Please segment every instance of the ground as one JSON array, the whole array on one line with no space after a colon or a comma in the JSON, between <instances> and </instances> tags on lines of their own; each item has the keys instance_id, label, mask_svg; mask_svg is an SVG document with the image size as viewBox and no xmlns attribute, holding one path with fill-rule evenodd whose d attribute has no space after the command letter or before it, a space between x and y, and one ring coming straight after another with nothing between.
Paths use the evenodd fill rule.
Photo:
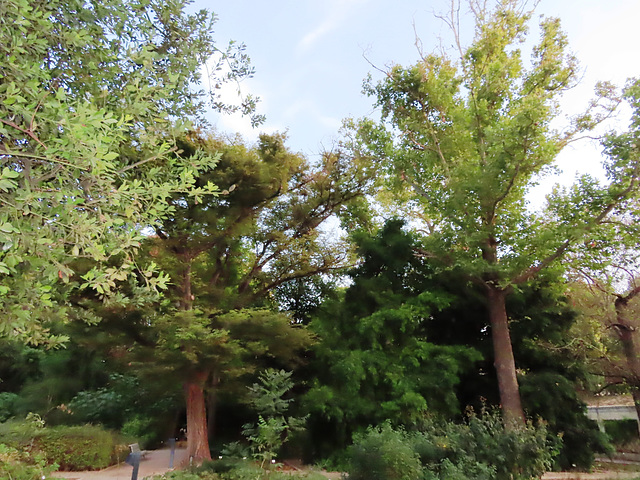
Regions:
<instances>
[{"instance_id":1,"label":"ground","mask_svg":"<svg viewBox=\"0 0 640 480\"><path fill-rule=\"evenodd\" d=\"M593 473L567 472L551 472L544 475L542 480L605 480L640 479L640 465L625 465L601 464ZM120 464L100 471L74 472L54 472L53 477L58 479L75 480L131 480L132 467L126 464ZM148 476L161 474L170 471L169 466L170 453L168 449L150 451L141 462L137 478L141 480ZM175 449L174 465L179 468L185 468L188 464L187 449ZM330 480L339 480L342 475L338 472L321 472Z\"/></svg>"}]
</instances>

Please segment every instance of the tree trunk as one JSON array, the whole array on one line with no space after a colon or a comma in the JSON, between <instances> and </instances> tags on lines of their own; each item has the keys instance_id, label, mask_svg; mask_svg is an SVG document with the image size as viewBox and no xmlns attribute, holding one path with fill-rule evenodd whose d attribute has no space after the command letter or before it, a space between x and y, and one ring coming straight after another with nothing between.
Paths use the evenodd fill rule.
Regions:
<instances>
[{"instance_id":1,"label":"tree trunk","mask_svg":"<svg viewBox=\"0 0 640 480\"><path fill-rule=\"evenodd\" d=\"M191 461L195 464L200 464L205 460L211 460L208 438L206 414L206 407L204 391L204 385L208 375L206 372L199 372L193 379L185 383L187 430L187 443L188 455Z\"/></svg>"},{"instance_id":2,"label":"tree trunk","mask_svg":"<svg viewBox=\"0 0 640 480\"><path fill-rule=\"evenodd\" d=\"M525 424L525 418L521 403L514 359L505 304L506 292L492 285L487 285L487 292L488 304L494 353L494 366L496 370L504 424L506 429L514 429Z\"/></svg>"},{"instance_id":3,"label":"tree trunk","mask_svg":"<svg viewBox=\"0 0 640 480\"><path fill-rule=\"evenodd\" d=\"M638 427L640 435L640 361L634 335L636 330L634 326L628 320L626 315L629 302L640 293L640 288L636 287L630 291L627 295L617 297L614 303L616 314L616 323L613 325L622 345L629 372L628 376L626 380L631 386L635 409L638 419Z\"/></svg>"},{"instance_id":4,"label":"tree trunk","mask_svg":"<svg viewBox=\"0 0 640 480\"><path fill-rule=\"evenodd\" d=\"M627 323L624 314L624 308L627 305L620 305L616 301L617 319L618 324L615 324L615 328L622 345L629 372L627 381L631 385L634 404L638 418L638 427L640 435L640 360L637 353L637 348L635 344L634 333L635 329Z\"/></svg>"}]
</instances>

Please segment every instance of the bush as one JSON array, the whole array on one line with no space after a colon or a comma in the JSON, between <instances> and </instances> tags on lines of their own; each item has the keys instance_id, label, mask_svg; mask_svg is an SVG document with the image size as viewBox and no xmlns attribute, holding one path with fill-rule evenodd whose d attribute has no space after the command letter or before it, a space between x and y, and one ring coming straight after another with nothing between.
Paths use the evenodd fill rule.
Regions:
<instances>
[{"instance_id":1,"label":"bush","mask_svg":"<svg viewBox=\"0 0 640 480\"><path fill-rule=\"evenodd\" d=\"M19 397L16 393L2 392L0 395L0 422L4 422L16 415L16 408Z\"/></svg>"},{"instance_id":2,"label":"bush","mask_svg":"<svg viewBox=\"0 0 640 480\"><path fill-rule=\"evenodd\" d=\"M10 479L15 480L38 480L44 478L57 469L57 465L47 465L45 459L40 455L31 456L26 452L21 452L14 448L0 443L0 471Z\"/></svg>"},{"instance_id":3,"label":"bush","mask_svg":"<svg viewBox=\"0 0 640 480\"><path fill-rule=\"evenodd\" d=\"M421 477L422 467L418 454L414 449L411 440L403 429L394 430L388 422L379 427L368 429L365 434L355 436L354 445L349 448L349 452L351 463L349 471L349 478L353 480L414 480Z\"/></svg>"},{"instance_id":4,"label":"bush","mask_svg":"<svg viewBox=\"0 0 640 480\"><path fill-rule=\"evenodd\" d=\"M609 437L612 443L617 446L629 443L635 440L638 440L638 422L635 420L613 420L609 421L605 421L604 425L606 433Z\"/></svg>"},{"instance_id":5,"label":"bush","mask_svg":"<svg viewBox=\"0 0 640 480\"><path fill-rule=\"evenodd\" d=\"M64 426L42 429L34 440L34 448L43 452L48 461L58 463L61 470L69 471L90 470L97 470L110 466L117 441L112 433L96 426L86 425L84 426Z\"/></svg>"},{"instance_id":6,"label":"bush","mask_svg":"<svg viewBox=\"0 0 640 480\"><path fill-rule=\"evenodd\" d=\"M612 450L606 436L600 432L596 422L588 418L586 414L586 404L579 399L576 393L574 383L558 373L550 372L540 372L526 374L519 379L523 404L530 415L543 418L551 435L562 435L563 444L558 455L555 460L555 468L563 470L575 467L584 470L589 470L593 465L595 458L595 452L608 453ZM637 426L635 430L637 435Z\"/></svg>"},{"instance_id":7,"label":"bush","mask_svg":"<svg viewBox=\"0 0 640 480\"><path fill-rule=\"evenodd\" d=\"M0 425L0 437L9 447L33 456L40 456L49 464L57 463L62 470L71 471L102 469L120 460L122 456L122 450L119 440L113 433L96 426L87 425L83 426L73 426L39 427L34 421L28 422L10 421Z\"/></svg>"},{"instance_id":8,"label":"bush","mask_svg":"<svg viewBox=\"0 0 640 480\"><path fill-rule=\"evenodd\" d=\"M157 436L157 430L153 425L158 421L149 417L137 415L124 423L121 430L121 434L126 437L135 439L142 449L148 448L156 442L158 441Z\"/></svg>"},{"instance_id":9,"label":"bush","mask_svg":"<svg viewBox=\"0 0 640 480\"><path fill-rule=\"evenodd\" d=\"M407 433L399 428L395 430L387 424L377 428L370 428L364 435L356 436L354 445L349 449L350 465L348 469L349 477L357 480L372 479L393 479L464 480L472 478L476 480L522 480L540 477L545 471L549 470L560 445L559 438L550 443L546 428L542 425L535 427L530 424L514 431L505 431L498 413L486 413L480 418L471 412L465 424L444 423L440 424L426 423L419 432Z\"/></svg>"}]
</instances>

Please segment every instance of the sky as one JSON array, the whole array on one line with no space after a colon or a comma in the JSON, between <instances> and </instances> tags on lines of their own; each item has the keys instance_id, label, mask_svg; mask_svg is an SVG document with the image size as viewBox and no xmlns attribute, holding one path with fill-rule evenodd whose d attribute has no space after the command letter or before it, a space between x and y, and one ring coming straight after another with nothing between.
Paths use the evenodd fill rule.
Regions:
<instances>
[{"instance_id":1,"label":"sky","mask_svg":"<svg viewBox=\"0 0 640 480\"><path fill-rule=\"evenodd\" d=\"M426 53L451 47L450 31L437 15L448 13L450 0L393 0L237 0L229 1L195 0L192 9L206 8L216 14L215 36L220 48L230 40L244 43L256 75L240 84L243 91L261 97L257 112L266 115L266 122L257 129L251 128L249 120L238 115L226 116L211 113L208 118L217 131L232 134L239 133L249 142L255 141L260 132L287 131L289 148L312 158L338 141L342 119L378 116L373 107L374 99L361 94L363 81L370 73L374 80L382 78L381 71L393 64L410 65L418 60L417 37ZM640 2L636 0L540 0L535 12L531 35L537 39L536 23L539 15L559 17L569 40L570 49L578 58L581 68L581 84L566 94L562 101L562 110L567 114L579 114L591 97L596 80L606 80L622 86L628 77L640 76L640 28L636 28L640 15ZM597 142L586 140L568 147L559 157L558 166L563 173L557 180L568 185L578 172L599 174L600 149ZM472 40L473 23L467 13L462 22L463 40ZM624 110L607 128L625 129L627 121ZM551 188L548 180L539 192L540 197ZM235 88L230 88L226 95L233 97Z\"/></svg>"}]
</instances>

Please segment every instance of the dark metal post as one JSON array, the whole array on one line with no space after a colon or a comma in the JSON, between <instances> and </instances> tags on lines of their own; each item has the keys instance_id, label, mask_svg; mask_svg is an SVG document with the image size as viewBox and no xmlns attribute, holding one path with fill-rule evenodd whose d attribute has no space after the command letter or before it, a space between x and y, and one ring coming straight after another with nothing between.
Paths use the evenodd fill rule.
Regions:
<instances>
[{"instance_id":1,"label":"dark metal post","mask_svg":"<svg viewBox=\"0 0 640 480\"><path fill-rule=\"evenodd\" d=\"M170 458L169 469L173 469L176 444L176 439L171 437L168 441L169 446L171 450L170 453Z\"/></svg>"},{"instance_id":2,"label":"dark metal post","mask_svg":"<svg viewBox=\"0 0 640 480\"><path fill-rule=\"evenodd\" d=\"M137 480L140 461L141 453L139 452L133 452L128 455L128 456L125 462L133 467L132 475L131 480Z\"/></svg>"}]
</instances>

